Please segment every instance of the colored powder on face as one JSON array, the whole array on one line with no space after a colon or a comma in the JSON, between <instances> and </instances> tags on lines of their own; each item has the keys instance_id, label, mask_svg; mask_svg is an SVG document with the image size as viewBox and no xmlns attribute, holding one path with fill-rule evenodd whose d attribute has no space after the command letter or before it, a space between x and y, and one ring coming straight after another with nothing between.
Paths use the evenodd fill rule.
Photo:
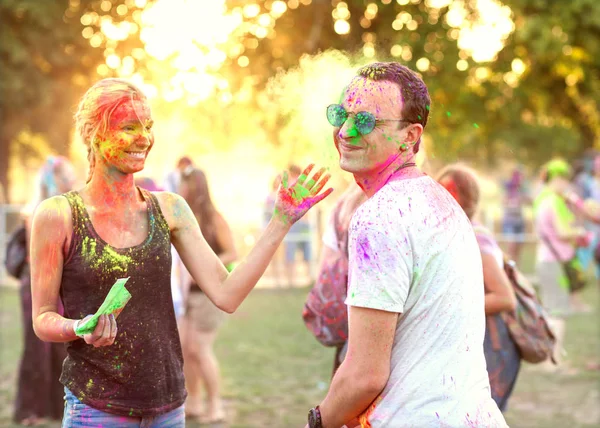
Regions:
<instances>
[{"instance_id":1,"label":"colored powder on face","mask_svg":"<svg viewBox=\"0 0 600 428\"><path fill-rule=\"evenodd\" d=\"M87 385L86 384L86 389L91 389L93 386L93 380L91 379L89 379Z\"/></svg>"},{"instance_id":2,"label":"colored powder on face","mask_svg":"<svg viewBox=\"0 0 600 428\"><path fill-rule=\"evenodd\" d=\"M451 112L447 111L446 113L449 118L451 116Z\"/></svg>"},{"instance_id":3,"label":"colored powder on face","mask_svg":"<svg viewBox=\"0 0 600 428\"><path fill-rule=\"evenodd\" d=\"M479 125L477 123L473 123L474 128L479 129Z\"/></svg>"}]
</instances>

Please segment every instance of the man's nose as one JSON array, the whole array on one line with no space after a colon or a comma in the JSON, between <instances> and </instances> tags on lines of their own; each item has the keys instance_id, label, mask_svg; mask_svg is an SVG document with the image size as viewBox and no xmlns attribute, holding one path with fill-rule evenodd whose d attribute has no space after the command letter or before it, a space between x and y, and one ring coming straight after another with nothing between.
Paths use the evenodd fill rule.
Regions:
<instances>
[{"instance_id":1,"label":"man's nose","mask_svg":"<svg viewBox=\"0 0 600 428\"><path fill-rule=\"evenodd\" d=\"M359 136L359 133L354 124L354 121L350 118L348 118L340 128L338 132L338 134L339 138L344 139L350 139L355 138Z\"/></svg>"}]
</instances>

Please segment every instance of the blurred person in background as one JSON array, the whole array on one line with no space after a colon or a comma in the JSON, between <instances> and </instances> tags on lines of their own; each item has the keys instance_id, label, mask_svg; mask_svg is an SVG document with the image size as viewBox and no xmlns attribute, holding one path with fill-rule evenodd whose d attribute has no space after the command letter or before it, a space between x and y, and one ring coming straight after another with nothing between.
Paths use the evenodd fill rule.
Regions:
<instances>
[{"instance_id":1,"label":"blurred person in background","mask_svg":"<svg viewBox=\"0 0 600 428\"><path fill-rule=\"evenodd\" d=\"M171 246L171 253L172 264L171 269L171 284L175 314L179 321L185 314L185 305L184 296L189 288L189 284L185 283L189 280L188 274L182 261L174 246ZM182 156L177 162L174 170L167 172L163 182L163 187L165 191L175 193L179 192L182 175L187 174L193 169L193 162L189 156Z\"/></svg>"},{"instance_id":2,"label":"blurred person in background","mask_svg":"<svg viewBox=\"0 0 600 428\"><path fill-rule=\"evenodd\" d=\"M266 228L270 220L275 204L278 189L281 183L281 174L277 174L273 179L270 190L265 199L263 207L263 222L262 227ZM270 273L272 276L277 288L283 287L283 282L282 278L284 266L283 265L282 249L280 247L274 255L270 263L269 268Z\"/></svg>"},{"instance_id":3,"label":"blurred person in background","mask_svg":"<svg viewBox=\"0 0 600 428\"><path fill-rule=\"evenodd\" d=\"M486 332L484 340L484 349L492 396L503 413L506 409L508 400L514 388L520 368L521 359L519 351L509 332L508 327L500 315L501 312L515 310L517 303L516 296L509 279L504 270L504 254L492 234L474 219L479 204L480 190L478 179L474 171L463 165L454 164L446 167L438 174L438 180L450 193L457 201L473 224L482 260L485 295Z\"/></svg>"},{"instance_id":4,"label":"blurred person in background","mask_svg":"<svg viewBox=\"0 0 600 428\"><path fill-rule=\"evenodd\" d=\"M174 246L171 246L172 259L171 282L171 290L174 306L175 314L178 319L183 316L185 309L185 304L183 298L183 288L180 280L181 276L181 271L185 268ZM135 185L141 188L152 192L163 191L164 189L160 188L152 178L148 177L135 177Z\"/></svg>"},{"instance_id":5,"label":"blurred person in background","mask_svg":"<svg viewBox=\"0 0 600 428\"><path fill-rule=\"evenodd\" d=\"M563 264L576 258L576 248L589 245L590 235L583 227L577 226L575 214L570 208L564 195L568 193L570 185L569 181L572 171L568 163L561 159L554 159L545 165L542 172L544 183L543 188L534 201L534 209L536 232L540 239L537 247L536 262L536 272L540 289L540 295L542 302L552 317L553 327L556 333L557 343L557 349L561 351L565 333L565 327L564 318L570 314L577 299L569 290L569 281L564 269ZM557 360L561 359L559 354Z\"/></svg>"},{"instance_id":6,"label":"blurred person in background","mask_svg":"<svg viewBox=\"0 0 600 428\"><path fill-rule=\"evenodd\" d=\"M596 150L587 150L579 161L580 168L579 172L575 175L572 182L573 186L565 195L570 204L569 206L573 209L578 216L578 220L583 227L592 233L593 238L588 246L577 248L577 256L584 270L588 271L591 264L594 264L594 275L597 281L600 277L599 267L600 257L597 257L597 250L600 243L600 218L594 214L594 205L600 204L600 156Z\"/></svg>"},{"instance_id":7,"label":"blurred person in background","mask_svg":"<svg viewBox=\"0 0 600 428\"><path fill-rule=\"evenodd\" d=\"M50 343L44 342L37 337L33 329L31 283L29 264L26 264L20 279L20 292L23 328L23 350L18 371L14 413L13 420L17 423L27 426L36 426L44 423L48 420L60 420L64 411L63 387L59 381L63 362L67 355L64 345L60 343ZM61 156L51 156L46 159L39 173L36 194L23 212L27 238L30 234L31 215L39 203L48 198L71 191L75 183L75 172L71 163L65 158ZM57 304L59 313L63 313L62 303L59 297Z\"/></svg>"},{"instance_id":8,"label":"blurred person in background","mask_svg":"<svg viewBox=\"0 0 600 428\"><path fill-rule=\"evenodd\" d=\"M184 372L188 397L186 401L186 414L188 418L197 419L206 423L216 423L226 420L221 395L221 382L219 364L214 351L214 344L219 327L224 320L225 313L215 306L183 267L181 280L183 284L183 300L185 304L185 312L180 324L180 335L182 343L184 359ZM212 201L206 177L200 169L192 168L187 174L183 174L178 192L187 202L199 223L202 234L210 247L229 271L233 271L233 264L238 258L231 229L222 214L218 212ZM206 394L206 412L203 412L202 385Z\"/></svg>"},{"instance_id":9,"label":"blurred person in background","mask_svg":"<svg viewBox=\"0 0 600 428\"><path fill-rule=\"evenodd\" d=\"M174 170L167 172L164 181L164 189L167 191L176 193L181 181L182 176L185 174L189 174L194 167L193 162L189 156L182 156L177 162L176 168Z\"/></svg>"},{"instance_id":10,"label":"blurred person in background","mask_svg":"<svg viewBox=\"0 0 600 428\"><path fill-rule=\"evenodd\" d=\"M313 283L312 274L313 274L311 265L312 255L312 241L311 225L309 216L305 216L294 224L284 239L285 261L285 271L288 287L293 287L295 283L297 270L296 255L298 250L302 250L303 261L309 276L309 283ZM296 165L289 166L290 180L296 180L302 172L301 168Z\"/></svg>"},{"instance_id":11,"label":"blurred person in background","mask_svg":"<svg viewBox=\"0 0 600 428\"><path fill-rule=\"evenodd\" d=\"M509 243L507 252L511 259L519 262L526 226L524 214L524 206L531 202L527 189L522 168L516 167L513 171L509 180L504 183L504 209L502 223L502 230L503 234L508 235Z\"/></svg>"},{"instance_id":12,"label":"blurred person in background","mask_svg":"<svg viewBox=\"0 0 600 428\"><path fill-rule=\"evenodd\" d=\"M341 256L348 260L348 238L350 222L355 211L363 202L367 200L367 195L354 181L339 199L330 215L325 227L322 238L323 246L317 278L322 278L321 273L329 269L332 263L335 263ZM337 371L345 356L347 349L347 341L345 344L336 348L333 367L333 375ZM334 278L325 277L330 280ZM345 276L347 279L347 270Z\"/></svg>"}]
</instances>

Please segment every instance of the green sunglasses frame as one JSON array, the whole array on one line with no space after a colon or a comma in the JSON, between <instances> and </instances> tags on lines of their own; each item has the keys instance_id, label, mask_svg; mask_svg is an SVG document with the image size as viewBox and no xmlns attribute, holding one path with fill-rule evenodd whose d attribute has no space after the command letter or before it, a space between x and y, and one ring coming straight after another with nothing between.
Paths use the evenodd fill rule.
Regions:
<instances>
[{"instance_id":1,"label":"green sunglasses frame","mask_svg":"<svg viewBox=\"0 0 600 428\"><path fill-rule=\"evenodd\" d=\"M366 117L363 119L359 118L357 126L357 120L355 119L354 125L358 131L362 135L366 135L373 131L376 125L379 123L397 121L395 122L400 122L413 123L412 121L404 119L378 119L371 113L367 111L360 111L354 114L355 118L359 117ZM341 104L332 104L327 106L326 113L327 119L330 124L335 127L341 127L346 121L350 115ZM344 112L345 117L341 123L337 124L332 123L330 116L330 110L335 107ZM373 125L369 125L370 129L363 129L361 132L362 123L368 123Z\"/></svg>"}]
</instances>

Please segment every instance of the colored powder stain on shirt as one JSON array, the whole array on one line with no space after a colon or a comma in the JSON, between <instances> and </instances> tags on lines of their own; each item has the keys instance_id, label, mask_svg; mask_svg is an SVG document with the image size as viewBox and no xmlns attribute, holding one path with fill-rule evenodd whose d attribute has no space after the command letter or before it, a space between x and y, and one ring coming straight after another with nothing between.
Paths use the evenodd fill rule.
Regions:
<instances>
[{"instance_id":1,"label":"colored powder stain on shirt","mask_svg":"<svg viewBox=\"0 0 600 428\"><path fill-rule=\"evenodd\" d=\"M112 271L122 272L126 272L128 267L133 261L131 257L117 253L117 252L108 246L103 247L102 254L98 255L96 249L96 241L88 237L84 237L82 244L82 256L93 269L98 269L102 266L106 266L106 268Z\"/></svg>"},{"instance_id":2,"label":"colored powder stain on shirt","mask_svg":"<svg viewBox=\"0 0 600 428\"><path fill-rule=\"evenodd\" d=\"M85 237L82 242L82 256L87 260L94 260L96 257L96 241L88 237Z\"/></svg>"},{"instance_id":3,"label":"colored powder stain on shirt","mask_svg":"<svg viewBox=\"0 0 600 428\"><path fill-rule=\"evenodd\" d=\"M89 380L86 386L87 389L91 389L92 388L94 383L92 379L89 379Z\"/></svg>"}]
</instances>

